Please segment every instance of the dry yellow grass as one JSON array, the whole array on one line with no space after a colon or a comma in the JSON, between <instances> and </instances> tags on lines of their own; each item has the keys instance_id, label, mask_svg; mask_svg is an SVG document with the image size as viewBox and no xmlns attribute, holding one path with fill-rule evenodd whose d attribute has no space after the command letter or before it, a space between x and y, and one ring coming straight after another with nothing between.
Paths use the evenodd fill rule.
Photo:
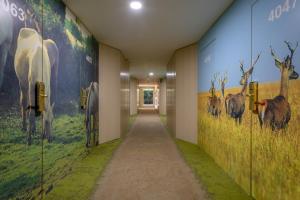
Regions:
<instances>
[{"instance_id":1,"label":"dry yellow grass","mask_svg":"<svg viewBox=\"0 0 300 200\"><path fill-rule=\"evenodd\" d=\"M300 80L290 82L289 97L289 101L292 111L292 117L286 130L278 132L273 132L268 129L261 129L259 125L258 116L253 113L252 133L253 151L252 185L253 183L253 196L257 199L299 199L300 195L300 130ZM198 109L199 113L198 120L199 131L198 142L233 179L244 188L245 191L250 192L250 147L251 113L248 109L248 102L246 102L246 109L243 118L242 125L239 126L235 124L234 120L225 115L225 108L223 107L221 116L218 120L207 113L207 106L208 93L200 93L198 96ZM279 82L273 83L260 84L259 89L259 99L272 98L276 96L279 92ZM235 94L240 91L240 88L232 88L226 90L226 94L231 93Z\"/></svg>"}]
</instances>

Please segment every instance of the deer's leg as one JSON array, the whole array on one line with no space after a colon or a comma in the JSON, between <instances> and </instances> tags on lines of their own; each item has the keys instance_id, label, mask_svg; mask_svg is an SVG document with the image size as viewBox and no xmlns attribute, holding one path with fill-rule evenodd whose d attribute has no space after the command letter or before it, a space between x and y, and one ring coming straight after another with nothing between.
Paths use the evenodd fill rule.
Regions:
<instances>
[{"instance_id":1,"label":"deer's leg","mask_svg":"<svg viewBox=\"0 0 300 200\"><path fill-rule=\"evenodd\" d=\"M241 125L242 121L242 117L237 118L239 119L239 125Z\"/></svg>"}]
</instances>

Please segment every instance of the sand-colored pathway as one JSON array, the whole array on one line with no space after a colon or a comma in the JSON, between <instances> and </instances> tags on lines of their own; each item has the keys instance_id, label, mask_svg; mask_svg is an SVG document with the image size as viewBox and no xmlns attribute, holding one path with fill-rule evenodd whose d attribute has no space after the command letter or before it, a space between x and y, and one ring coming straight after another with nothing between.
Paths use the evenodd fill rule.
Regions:
<instances>
[{"instance_id":1,"label":"sand-colored pathway","mask_svg":"<svg viewBox=\"0 0 300 200\"><path fill-rule=\"evenodd\" d=\"M131 131L119 148L97 184L91 199L104 200L176 200L207 199L207 194L201 187L191 170L186 164L178 151L174 142L167 133L158 116L151 114L139 115L133 126Z\"/></svg>"}]
</instances>

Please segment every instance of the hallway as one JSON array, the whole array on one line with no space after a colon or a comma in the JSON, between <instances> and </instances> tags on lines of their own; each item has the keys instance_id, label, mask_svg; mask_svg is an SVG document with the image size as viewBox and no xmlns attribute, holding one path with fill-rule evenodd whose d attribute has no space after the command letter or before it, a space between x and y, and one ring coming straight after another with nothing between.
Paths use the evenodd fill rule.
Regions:
<instances>
[{"instance_id":1,"label":"hallway","mask_svg":"<svg viewBox=\"0 0 300 200\"><path fill-rule=\"evenodd\" d=\"M138 116L128 136L116 152L110 163L107 167L101 178L99 179L95 190L92 199L150 199L163 200L173 199L171 200L183 199L187 200L192 199L207 199L207 194L201 187L194 175L192 171L187 165L179 153L174 142L167 132L160 120L158 115L148 114L143 114Z\"/></svg>"}]
</instances>

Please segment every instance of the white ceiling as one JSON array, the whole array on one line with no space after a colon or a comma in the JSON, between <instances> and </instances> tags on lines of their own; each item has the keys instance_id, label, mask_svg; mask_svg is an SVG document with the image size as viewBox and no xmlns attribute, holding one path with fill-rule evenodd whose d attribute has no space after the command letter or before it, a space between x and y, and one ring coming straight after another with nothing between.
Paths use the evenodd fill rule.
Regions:
<instances>
[{"instance_id":1,"label":"white ceiling","mask_svg":"<svg viewBox=\"0 0 300 200\"><path fill-rule=\"evenodd\" d=\"M130 62L130 71L133 76L142 79L146 77L151 70L155 73L155 78L164 77L166 70L166 66L173 52L177 49L195 42L201 38L201 37L216 20L234 0L140 0L143 4L143 9L139 11L134 11L129 8L129 4L131 0L63 0L68 6L81 20L100 42L108 44L121 50L126 57Z\"/></svg>"}]
</instances>

